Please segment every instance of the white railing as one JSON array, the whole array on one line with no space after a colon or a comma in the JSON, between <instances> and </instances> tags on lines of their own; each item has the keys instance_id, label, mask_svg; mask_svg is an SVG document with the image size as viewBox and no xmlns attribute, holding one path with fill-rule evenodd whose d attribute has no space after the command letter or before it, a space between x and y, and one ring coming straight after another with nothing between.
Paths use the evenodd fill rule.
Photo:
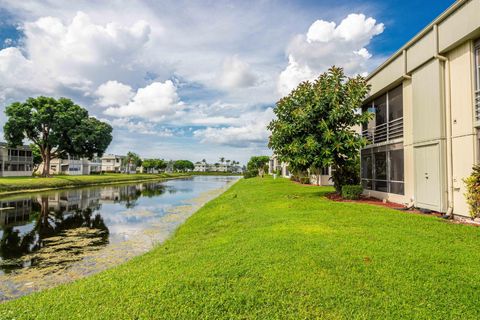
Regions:
<instances>
[{"instance_id":1,"label":"white railing","mask_svg":"<svg viewBox=\"0 0 480 320\"><path fill-rule=\"evenodd\" d=\"M375 127L368 128L367 130L362 131L362 136L368 140L369 142L374 144L388 141L404 137L403 136L403 117L392 120L392 121L382 124Z\"/></svg>"}]
</instances>

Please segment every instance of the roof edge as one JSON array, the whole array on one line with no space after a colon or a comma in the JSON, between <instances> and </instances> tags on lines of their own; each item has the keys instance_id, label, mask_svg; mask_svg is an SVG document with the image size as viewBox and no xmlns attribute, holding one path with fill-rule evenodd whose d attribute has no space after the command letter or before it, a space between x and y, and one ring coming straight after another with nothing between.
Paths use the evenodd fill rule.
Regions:
<instances>
[{"instance_id":1,"label":"roof edge","mask_svg":"<svg viewBox=\"0 0 480 320\"><path fill-rule=\"evenodd\" d=\"M452 14L466 3L472 0L458 0L451 5L442 13L412 38L386 60L372 71L366 78L366 80L369 80L387 66L394 60L399 56L402 55L403 51L409 48L429 32L435 27L433 26L442 22Z\"/></svg>"}]
</instances>

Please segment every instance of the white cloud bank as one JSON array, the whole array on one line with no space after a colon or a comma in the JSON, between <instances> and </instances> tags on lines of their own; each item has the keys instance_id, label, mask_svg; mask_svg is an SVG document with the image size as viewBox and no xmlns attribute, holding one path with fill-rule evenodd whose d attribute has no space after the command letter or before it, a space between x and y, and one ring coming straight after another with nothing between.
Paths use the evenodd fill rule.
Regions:
<instances>
[{"instance_id":1,"label":"white cloud bank","mask_svg":"<svg viewBox=\"0 0 480 320\"><path fill-rule=\"evenodd\" d=\"M222 74L219 79L220 85L229 88L243 88L250 87L255 85L257 81L257 77L252 71L249 64L243 61L237 56L226 58L223 64Z\"/></svg>"},{"instance_id":2,"label":"white cloud bank","mask_svg":"<svg viewBox=\"0 0 480 320\"><path fill-rule=\"evenodd\" d=\"M223 127L209 127L205 129L196 130L193 135L203 143L211 144L226 145L236 147L252 147L257 146L266 147L269 133L266 127L273 117L273 108L269 108L264 111L246 114L236 119L237 124L233 126Z\"/></svg>"},{"instance_id":3,"label":"white cloud bank","mask_svg":"<svg viewBox=\"0 0 480 320\"><path fill-rule=\"evenodd\" d=\"M139 89L129 102L118 107L110 107L103 113L115 117L134 117L147 119L153 121L162 121L182 110L184 105L180 100L175 86L172 81L168 80L164 82L154 82L147 86Z\"/></svg>"},{"instance_id":4,"label":"white cloud bank","mask_svg":"<svg viewBox=\"0 0 480 320\"><path fill-rule=\"evenodd\" d=\"M125 104L129 102L134 95L134 93L131 86L124 84L114 80L115 81L109 81L105 83L101 84L95 92L95 95L99 97L97 102L100 106L105 107L116 105L117 106Z\"/></svg>"},{"instance_id":5,"label":"white cloud bank","mask_svg":"<svg viewBox=\"0 0 480 320\"><path fill-rule=\"evenodd\" d=\"M0 96L18 98L24 95L49 94L61 94L66 91L76 91L84 95L90 95L92 87L110 79L139 78L135 69L146 70L139 61L143 49L149 41L150 27L145 21L140 20L129 26L126 26L111 22L103 25L94 23L87 14L78 11L69 23L64 23L61 19L49 16L40 18L32 22L26 22L23 26L24 38L22 42L22 48L11 47L0 50ZM100 100L100 104L108 102Z\"/></svg>"},{"instance_id":6,"label":"white cloud bank","mask_svg":"<svg viewBox=\"0 0 480 320\"><path fill-rule=\"evenodd\" d=\"M366 48L374 36L381 34L384 30L384 25L371 17L367 18L364 14L349 14L338 26L333 22L318 20L311 25L307 33L295 36L289 45L287 51L289 59L288 65L280 74L277 88L280 94L286 95L302 81L313 79L333 65L342 66L348 74L365 74L369 69L369 61L372 56Z\"/></svg>"}]
</instances>

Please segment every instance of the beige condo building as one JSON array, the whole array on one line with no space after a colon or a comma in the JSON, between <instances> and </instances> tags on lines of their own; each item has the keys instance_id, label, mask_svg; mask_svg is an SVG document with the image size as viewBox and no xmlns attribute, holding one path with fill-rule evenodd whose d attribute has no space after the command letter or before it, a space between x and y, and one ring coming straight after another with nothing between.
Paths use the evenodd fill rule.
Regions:
<instances>
[{"instance_id":1,"label":"beige condo building","mask_svg":"<svg viewBox=\"0 0 480 320\"><path fill-rule=\"evenodd\" d=\"M363 107L363 111L374 111L374 120L362 128L362 133L371 143L361 151L362 181L366 194L398 203L412 204L418 207L467 217L469 209L464 196L465 190L463 179L470 175L472 166L480 162L480 40L480 0L460 0L455 3L367 77L371 89L370 94Z\"/></svg>"}]
</instances>

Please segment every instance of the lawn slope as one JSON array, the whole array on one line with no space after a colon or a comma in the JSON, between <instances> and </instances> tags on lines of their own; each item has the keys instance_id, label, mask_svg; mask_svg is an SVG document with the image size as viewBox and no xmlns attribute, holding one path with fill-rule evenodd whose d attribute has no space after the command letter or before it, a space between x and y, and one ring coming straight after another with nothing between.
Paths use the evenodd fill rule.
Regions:
<instances>
[{"instance_id":1,"label":"lawn slope","mask_svg":"<svg viewBox=\"0 0 480 320\"><path fill-rule=\"evenodd\" d=\"M331 189L296 185L285 179L256 178L240 181L218 198L207 204L184 224L169 241L148 253L120 266L85 279L0 305L0 318L31 319L316 319L412 319L480 319L480 269L480 228L450 224L438 218L405 213L370 205L330 202L323 195Z\"/></svg>"}]
</instances>

